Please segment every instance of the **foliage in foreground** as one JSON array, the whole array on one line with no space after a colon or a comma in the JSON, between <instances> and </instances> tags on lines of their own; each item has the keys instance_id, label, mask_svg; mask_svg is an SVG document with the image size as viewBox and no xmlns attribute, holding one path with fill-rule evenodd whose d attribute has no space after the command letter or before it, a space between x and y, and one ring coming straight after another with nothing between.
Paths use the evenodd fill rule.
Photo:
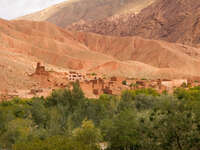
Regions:
<instances>
[{"instance_id":1,"label":"foliage in foreground","mask_svg":"<svg viewBox=\"0 0 200 150\"><path fill-rule=\"evenodd\" d=\"M55 91L47 98L36 98L25 100L17 98L8 102L2 102L0 105L0 149L15 150L100 150L100 143L104 142L108 143L108 149L113 150L198 150L200 146L200 87L191 88L187 90L183 89L177 89L173 95L163 94L162 96L152 89L130 90L122 92L121 96L102 95L99 99L89 99L85 97L77 82L72 90L67 89Z\"/></svg>"}]
</instances>

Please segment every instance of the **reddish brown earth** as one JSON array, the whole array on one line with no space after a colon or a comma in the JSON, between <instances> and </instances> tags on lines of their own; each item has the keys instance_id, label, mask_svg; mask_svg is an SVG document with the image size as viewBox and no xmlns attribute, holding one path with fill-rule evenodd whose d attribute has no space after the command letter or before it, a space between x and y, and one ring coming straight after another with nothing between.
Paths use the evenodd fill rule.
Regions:
<instances>
[{"instance_id":1,"label":"reddish brown earth","mask_svg":"<svg viewBox=\"0 0 200 150\"><path fill-rule=\"evenodd\" d=\"M124 89L131 88L122 84L122 80L126 80L131 83L141 82L141 87L152 87L163 90L160 86L161 79L167 79L163 84L169 84L173 87L175 83L180 81L179 86L185 81L191 81L193 83L200 79L200 38L200 0L91 0L69 0L67 1L38 12L19 18L24 20L7 21L0 19L0 93L8 91L27 97L36 93L47 96L53 89L65 87L71 82L67 78L67 73L69 70L81 72L85 75L88 73L91 78L81 82L82 87L87 96L92 97L97 91L110 90L115 94L119 94ZM102 89L100 84L93 87L93 78L95 73L109 85L110 89ZM118 80L116 81L115 85L110 85L110 76L116 76ZM41 62L42 68L34 73L37 62ZM149 86L143 85L141 78L149 79ZM182 79L178 80L168 81L168 79ZM136 79L134 82L126 79ZM156 87L154 84L155 80L157 83ZM148 79L143 82L148 82Z\"/></svg>"},{"instance_id":2,"label":"reddish brown earth","mask_svg":"<svg viewBox=\"0 0 200 150\"><path fill-rule=\"evenodd\" d=\"M106 35L125 36L139 36L150 39L154 39L165 40L171 42L177 42L193 46L200 47L200 0L157 0L156 2L149 6L143 9L140 13L136 15L131 12L124 14L117 14L113 16L107 18L101 19L97 19L93 21L81 21L76 23L66 28L71 29L78 31L92 32Z\"/></svg>"},{"instance_id":3,"label":"reddish brown earth","mask_svg":"<svg viewBox=\"0 0 200 150\"><path fill-rule=\"evenodd\" d=\"M135 21L137 17L135 16L138 16L134 13L130 12L122 14L112 16L107 18L99 19L92 21L87 21L81 20L78 22L76 22L66 27L66 29L71 30L86 32L91 32L104 35L119 36L130 36L134 29L134 24L136 23Z\"/></svg>"},{"instance_id":4,"label":"reddish brown earth","mask_svg":"<svg viewBox=\"0 0 200 150\"><path fill-rule=\"evenodd\" d=\"M162 41L153 40L149 40L138 37L120 37L104 36L91 33L77 32L73 32L73 34L80 42L84 44L92 50L103 53L107 55L112 56L117 59L121 61L134 65L138 63L131 61L136 61L145 64L147 64L153 67L160 68L158 72L167 72L164 70L173 69L179 71L186 74L196 75L197 76L199 75L200 67L199 62L200 64L200 53L199 49L180 44L170 43ZM130 67L122 67L123 69ZM109 66L113 66L110 63ZM145 66L139 65L145 68ZM169 71L171 73L175 71ZM153 70L153 68L150 69L149 70ZM128 64L126 65L123 66L128 66ZM148 70L148 69L144 69L144 70Z\"/></svg>"},{"instance_id":5,"label":"reddish brown earth","mask_svg":"<svg viewBox=\"0 0 200 150\"><path fill-rule=\"evenodd\" d=\"M53 6L38 12L25 16L18 18L19 19L35 21L48 21L57 25L61 27L65 27L81 20L86 21L92 21L101 19L109 17L118 14L122 14L128 12L138 13L144 8L148 6L156 0L68 0L64 2Z\"/></svg>"},{"instance_id":6,"label":"reddish brown earth","mask_svg":"<svg viewBox=\"0 0 200 150\"><path fill-rule=\"evenodd\" d=\"M194 76L199 76L200 72L199 64L200 62L200 56L199 49L179 44L175 44L154 40L148 40L137 37L118 37L104 36L91 33L71 32L65 30L47 22L17 21L12 21L0 20L0 92L6 90L13 92L20 90L21 94L26 93L26 90L41 88L45 89L46 93L49 93L49 88L59 87L63 86L62 83L67 83L64 72L71 70L76 70L82 72L96 73L108 76L114 76L141 78L184 78ZM41 62L46 67L47 71L52 71L54 72L47 76L30 76L35 70L36 62Z\"/></svg>"},{"instance_id":7,"label":"reddish brown earth","mask_svg":"<svg viewBox=\"0 0 200 150\"><path fill-rule=\"evenodd\" d=\"M15 21L10 21L0 20L0 79L1 83L0 85L0 89L19 89L28 88L34 85L33 81L29 78L27 74L34 72L34 68L36 64L36 62L40 61L44 63L50 70L63 70L67 69L82 70L86 70L106 62L112 60L113 58L106 56L102 54L91 51L84 44L78 43L70 33L52 24L44 22Z\"/></svg>"},{"instance_id":8,"label":"reddish brown earth","mask_svg":"<svg viewBox=\"0 0 200 150\"><path fill-rule=\"evenodd\" d=\"M4 21L1 27L1 39L0 44L1 42L2 47L13 48L8 50L15 52L23 54L34 57L41 60L46 63L60 66L60 67L72 69L79 69L77 70L85 69L85 66L89 68L94 66L99 63L112 59L106 56L105 55L90 51L84 44L78 43L70 33L52 24L45 22L40 22L18 21L14 21L10 22ZM90 59L94 57L96 59ZM98 57L100 54L100 58Z\"/></svg>"}]
</instances>

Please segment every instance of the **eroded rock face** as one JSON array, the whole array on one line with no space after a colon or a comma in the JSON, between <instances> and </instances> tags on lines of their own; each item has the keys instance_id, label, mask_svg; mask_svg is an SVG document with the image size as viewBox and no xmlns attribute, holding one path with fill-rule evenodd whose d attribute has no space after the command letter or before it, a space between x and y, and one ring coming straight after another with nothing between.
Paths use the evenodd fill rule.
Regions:
<instances>
[{"instance_id":1,"label":"eroded rock face","mask_svg":"<svg viewBox=\"0 0 200 150\"><path fill-rule=\"evenodd\" d=\"M82 31L87 32L91 32L106 35L123 36L127 36L135 29L133 28L132 28L135 21L136 17L135 13L130 12L128 13L127 13L119 15L115 15L111 17L99 20L88 22L82 20L67 27L66 29L71 30Z\"/></svg>"},{"instance_id":2,"label":"eroded rock face","mask_svg":"<svg viewBox=\"0 0 200 150\"><path fill-rule=\"evenodd\" d=\"M199 46L200 42L200 0L159 0L148 7L142 10L137 16L133 13L129 13L121 15L116 15L112 17L104 19L92 21L93 22L84 22L82 21L74 24L68 27L70 29L75 29L73 30L92 32L106 35L127 36L141 36L145 38L165 40L171 42L178 42L186 44L195 46Z\"/></svg>"},{"instance_id":3,"label":"eroded rock face","mask_svg":"<svg viewBox=\"0 0 200 150\"><path fill-rule=\"evenodd\" d=\"M194 45L198 45L200 42L200 1L192 0L160 0L146 9L145 9L138 15L134 29L131 35L139 35L148 38L160 39L165 40L172 42L180 42L186 44Z\"/></svg>"},{"instance_id":4,"label":"eroded rock face","mask_svg":"<svg viewBox=\"0 0 200 150\"><path fill-rule=\"evenodd\" d=\"M93 21L106 18L117 14L122 14L126 12L130 12L139 13L142 9L146 7L155 1L156 0L68 0L64 2L50 7L41 11L28 15L18 18L19 19L25 20L44 21L48 21L57 25L61 27L65 27L73 23L78 22L81 20L88 21Z\"/></svg>"},{"instance_id":5,"label":"eroded rock face","mask_svg":"<svg viewBox=\"0 0 200 150\"><path fill-rule=\"evenodd\" d=\"M148 40L138 37L115 37L99 35L91 33L70 32L62 29L52 24L45 22L19 21L8 21L0 19L0 91L5 88L10 90L19 89L25 90L40 87L47 88L50 86L63 87L62 80L58 82L59 77L51 78L48 76L36 76L32 78L28 75L35 72L35 62L43 62L50 72L56 70L61 71L70 69L90 73L104 74L110 76L146 78L183 78L200 75L200 53L199 49L184 45L165 42L157 40ZM38 72L42 72L46 69L38 65Z\"/></svg>"},{"instance_id":6,"label":"eroded rock face","mask_svg":"<svg viewBox=\"0 0 200 150\"><path fill-rule=\"evenodd\" d=\"M162 41L154 40L148 40L138 37L120 37L104 36L91 33L79 32L73 32L74 37L80 42L87 46L91 51L100 52L112 56L117 59L123 61L123 64L114 61L110 61L100 65L90 70L92 72L100 72L102 73L109 72L110 75L116 75L120 76L120 74L124 74L128 75L128 72L133 71L137 73L144 72L141 74L149 74L153 75L152 71L158 68L162 68L156 73L156 76L163 75L169 78L171 75L174 76L178 70L182 73L190 73L188 74L194 73L195 76L198 76L200 68L199 63L200 57L200 53L199 49L184 45L175 43L170 43ZM139 64L139 62L150 65L157 68L151 68L147 69L145 65ZM130 69L132 65L134 65L133 70ZM175 70L167 70L172 67ZM137 63L132 61L137 61ZM115 73L115 74L110 73Z\"/></svg>"}]
</instances>

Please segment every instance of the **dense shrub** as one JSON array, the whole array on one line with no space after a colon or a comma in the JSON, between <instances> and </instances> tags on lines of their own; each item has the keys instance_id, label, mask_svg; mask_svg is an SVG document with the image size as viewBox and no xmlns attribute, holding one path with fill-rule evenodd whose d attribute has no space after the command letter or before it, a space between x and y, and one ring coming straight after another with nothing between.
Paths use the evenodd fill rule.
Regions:
<instances>
[{"instance_id":1,"label":"dense shrub","mask_svg":"<svg viewBox=\"0 0 200 150\"><path fill-rule=\"evenodd\" d=\"M15 150L96 150L100 149L99 144L106 141L109 150L194 150L198 150L200 146L200 87L191 88L187 90L183 88L179 88L175 90L173 95L165 93L160 95L155 90L151 89L127 90L122 92L121 96L102 95L97 99L92 99L86 98L80 88L79 83L75 83L72 90L68 89L55 90L48 98L42 98L24 99L16 98L12 101L0 103L0 149Z\"/></svg>"}]
</instances>

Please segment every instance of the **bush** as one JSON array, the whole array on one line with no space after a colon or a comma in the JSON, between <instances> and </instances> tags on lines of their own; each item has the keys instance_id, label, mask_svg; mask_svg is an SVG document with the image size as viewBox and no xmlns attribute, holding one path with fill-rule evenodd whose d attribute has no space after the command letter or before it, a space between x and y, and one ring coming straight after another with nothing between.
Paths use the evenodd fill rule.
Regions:
<instances>
[{"instance_id":1,"label":"bush","mask_svg":"<svg viewBox=\"0 0 200 150\"><path fill-rule=\"evenodd\" d=\"M126 90L122 92L121 96L102 95L97 99L90 99L85 97L78 82L73 85L73 90L68 89L56 90L47 98L35 98L27 100L22 100L18 98L13 101L0 103L0 149L27 150L98 150L100 142L108 143L110 150L119 150L123 149L130 150L137 149L135 150L156 149L161 150L166 149L175 150L179 149L186 150L198 150L200 145L200 87L196 87L188 89L180 88L176 89L173 95L169 94L160 94L152 89L148 89Z\"/></svg>"},{"instance_id":2,"label":"bush","mask_svg":"<svg viewBox=\"0 0 200 150\"><path fill-rule=\"evenodd\" d=\"M127 81L125 80L123 80L122 83L123 85L127 85Z\"/></svg>"}]
</instances>

